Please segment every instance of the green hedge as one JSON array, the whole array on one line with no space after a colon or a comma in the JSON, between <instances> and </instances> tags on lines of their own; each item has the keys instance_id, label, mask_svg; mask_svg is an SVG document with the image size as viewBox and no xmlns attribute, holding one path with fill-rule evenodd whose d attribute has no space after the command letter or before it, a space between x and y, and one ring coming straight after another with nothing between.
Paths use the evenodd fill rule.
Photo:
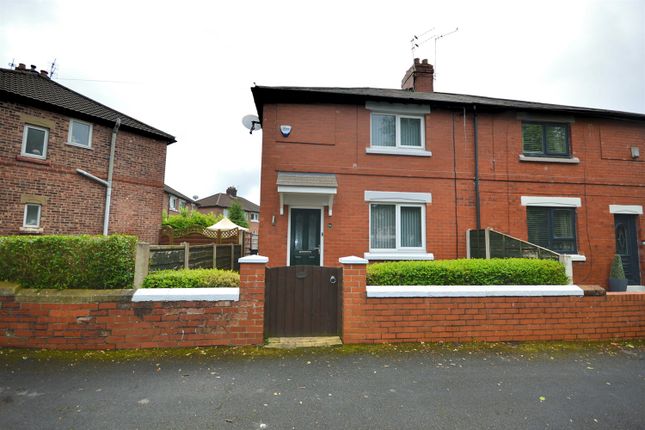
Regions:
<instances>
[{"instance_id":1,"label":"green hedge","mask_svg":"<svg viewBox=\"0 0 645 430\"><path fill-rule=\"evenodd\" d=\"M378 263L367 266L367 285L563 285L569 283L564 267L561 263L552 260L518 259L474 259L392 262Z\"/></svg>"},{"instance_id":2,"label":"green hedge","mask_svg":"<svg viewBox=\"0 0 645 430\"><path fill-rule=\"evenodd\" d=\"M0 237L0 280L15 282L26 288L83 289L108 289L131 288L133 283L137 237L118 235L104 236L95 236L85 235L67 236L53 235L51 236L16 236Z\"/></svg>"},{"instance_id":3,"label":"green hedge","mask_svg":"<svg viewBox=\"0 0 645 430\"><path fill-rule=\"evenodd\" d=\"M181 270L166 270L154 272L148 275L144 281L143 288L208 288L239 287L240 283L239 273L227 270L211 269L183 269Z\"/></svg>"}]
</instances>

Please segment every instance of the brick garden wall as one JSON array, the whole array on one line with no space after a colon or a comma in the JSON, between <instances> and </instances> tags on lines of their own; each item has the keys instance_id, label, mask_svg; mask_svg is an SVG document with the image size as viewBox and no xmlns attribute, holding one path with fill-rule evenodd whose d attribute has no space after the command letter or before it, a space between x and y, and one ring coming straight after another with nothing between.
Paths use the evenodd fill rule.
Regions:
<instances>
[{"instance_id":1,"label":"brick garden wall","mask_svg":"<svg viewBox=\"0 0 645 430\"><path fill-rule=\"evenodd\" d=\"M200 301L160 302L131 302L129 293L119 299L90 303L52 303L47 300L36 300L11 294L0 297L0 347L15 347L61 349L105 349L193 347L197 346L262 344L263 337L264 265L241 264L241 279L240 300L215 302Z\"/></svg>"},{"instance_id":2,"label":"brick garden wall","mask_svg":"<svg viewBox=\"0 0 645 430\"><path fill-rule=\"evenodd\" d=\"M472 341L599 340L626 338L645 338L645 293L611 293L601 296L567 297L482 297L426 298L366 298L365 264L344 266L343 289L343 342L348 343L379 343L388 342L451 341L465 342Z\"/></svg>"}]
</instances>

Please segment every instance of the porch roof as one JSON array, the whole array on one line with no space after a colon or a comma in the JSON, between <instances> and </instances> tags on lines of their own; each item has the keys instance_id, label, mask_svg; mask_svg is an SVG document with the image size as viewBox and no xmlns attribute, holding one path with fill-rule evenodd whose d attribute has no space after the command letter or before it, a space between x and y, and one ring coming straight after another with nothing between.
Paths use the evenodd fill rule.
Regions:
<instances>
[{"instance_id":1,"label":"porch roof","mask_svg":"<svg viewBox=\"0 0 645 430\"><path fill-rule=\"evenodd\" d=\"M335 174L295 172L278 172L276 184L280 199L280 215L284 214L284 205L324 206L328 207L329 217L332 214L333 198L336 194L338 185Z\"/></svg>"}]
</instances>

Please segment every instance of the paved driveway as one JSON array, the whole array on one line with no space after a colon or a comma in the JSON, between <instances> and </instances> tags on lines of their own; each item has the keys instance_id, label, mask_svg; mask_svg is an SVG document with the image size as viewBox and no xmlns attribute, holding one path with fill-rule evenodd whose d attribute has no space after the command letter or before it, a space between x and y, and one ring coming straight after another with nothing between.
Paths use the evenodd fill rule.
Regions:
<instances>
[{"instance_id":1,"label":"paved driveway","mask_svg":"<svg viewBox=\"0 0 645 430\"><path fill-rule=\"evenodd\" d=\"M256 356L253 349L239 350L232 356L209 350L194 350L157 357L149 355L133 359L126 354L93 354L88 358L75 354L52 357L44 353L0 351L0 429L411 429L428 428L451 429L634 429L645 428L645 350L642 344L612 346L559 352L546 348L533 353L524 347L504 346L500 349L473 350L469 347L442 347L366 348L351 352L346 349L278 353L268 356Z\"/></svg>"}]
</instances>

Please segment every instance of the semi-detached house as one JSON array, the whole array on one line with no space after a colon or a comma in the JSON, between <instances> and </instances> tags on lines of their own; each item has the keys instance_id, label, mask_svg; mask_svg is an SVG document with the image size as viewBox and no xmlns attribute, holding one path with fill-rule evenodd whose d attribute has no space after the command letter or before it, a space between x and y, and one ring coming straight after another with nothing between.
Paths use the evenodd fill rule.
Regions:
<instances>
[{"instance_id":1,"label":"semi-detached house","mask_svg":"<svg viewBox=\"0 0 645 430\"><path fill-rule=\"evenodd\" d=\"M142 240L152 243L158 243L164 199L164 176L167 145L176 141L173 136L112 109L67 88L52 80L45 71L37 72L35 65L30 69L21 64L14 70L0 68L0 235L31 234L101 234L106 228L108 233L124 233L136 235ZM105 223L106 185L109 175L112 141L114 145L111 200L108 218L109 222Z\"/></svg>"},{"instance_id":2,"label":"semi-detached house","mask_svg":"<svg viewBox=\"0 0 645 430\"><path fill-rule=\"evenodd\" d=\"M613 254L621 253L630 284L642 284L645 264L645 217L645 118L644 114L433 92L433 66L417 59L402 80L402 89L273 87L257 86L251 88L263 129L261 191L260 254L268 256L273 266L303 264L337 266L339 257L354 255L373 261L447 259L467 257L466 233L469 229L490 228L573 257L574 283L606 285Z\"/></svg>"}]
</instances>

